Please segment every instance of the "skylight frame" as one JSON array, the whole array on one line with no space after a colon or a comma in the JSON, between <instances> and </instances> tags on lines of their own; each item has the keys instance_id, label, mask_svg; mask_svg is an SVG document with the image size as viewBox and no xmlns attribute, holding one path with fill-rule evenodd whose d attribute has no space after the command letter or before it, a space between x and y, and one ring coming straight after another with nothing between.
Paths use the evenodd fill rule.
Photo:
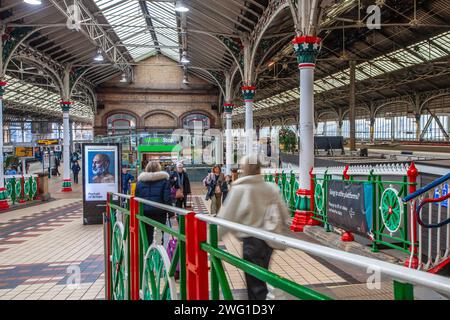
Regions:
<instances>
[{"instance_id":1,"label":"skylight frame","mask_svg":"<svg viewBox=\"0 0 450 320\"><path fill-rule=\"evenodd\" d=\"M361 81L407 68L424 63L429 62L449 56L449 52L445 52L440 48L450 48L450 30L429 39L418 42L409 46L405 49L399 49L365 62L356 65L355 75L356 81ZM344 74L349 72L349 68L343 70L314 81L314 92L318 93L339 88L349 84L349 81L337 80ZM275 102L280 93L273 96L254 103L257 104L263 102L271 107L284 104ZM295 88L287 91L295 91L299 95L299 88ZM411 53L414 52L424 59L422 60ZM243 112L242 110L236 110L235 114L239 114ZM391 60L398 60L398 63ZM366 74L360 71L363 70Z\"/></svg>"}]
</instances>

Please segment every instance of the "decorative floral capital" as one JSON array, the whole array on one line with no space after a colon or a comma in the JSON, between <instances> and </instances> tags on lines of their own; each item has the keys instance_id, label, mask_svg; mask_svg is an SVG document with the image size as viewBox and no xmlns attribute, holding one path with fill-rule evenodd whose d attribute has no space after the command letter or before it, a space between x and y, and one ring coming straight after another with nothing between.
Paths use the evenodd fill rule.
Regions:
<instances>
[{"instance_id":1,"label":"decorative floral capital","mask_svg":"<svg viewBox=\"0 0 450 320\"><path fill-rule=\"evenodd\" d=\"M70 110L70 106L74 103L70 101L61 101L60 104L63 112L68 111Z\"/></svg>"},{"instance_id":2,"label":"decorative floral capital","mask_svg":"<svg viewBox=\"0 0 450 320\"><path fill-rule=\"evenodd\" d=\"M5 90L5 88L7 84L6 82L1 81L0 84L0 98L3 97Z\"/></svg>"},{"instance_id":3,"label":"decorative floral capital","mask_svg":"<svg viewBox=\"0 0 450 320\"><path fill-rule=\"evenodd\" d=\"M242 91L244 98L245 101L253 101L256 91L256 87L254 86L244 86L240 89L242 89Z\"/></svg>"},{"instance_id":4,"label":"decorative floral capital","mask_svg":"<svg viewBox=\"0 0 450 320\"><path fill-rule=\"evenodd\" d=\"M234 104L229 103L225 103L224 105L224 109L225 113L232 113L234 105Z\"/></svg>"},{"instance_id":5,"label":"decorative floral capital","mask_svg":"<svg viewBox=\"0 0 450 320\"><path fill-rule=\"evenodd\" d=\"M295 53L296 53L298 62L300 67L305 66L314 66L317 57L320 52L321 48L322 39L318 37L306 36L300 36L302 37L297 37L292 41Z\"/></svg>"}]
</instances>

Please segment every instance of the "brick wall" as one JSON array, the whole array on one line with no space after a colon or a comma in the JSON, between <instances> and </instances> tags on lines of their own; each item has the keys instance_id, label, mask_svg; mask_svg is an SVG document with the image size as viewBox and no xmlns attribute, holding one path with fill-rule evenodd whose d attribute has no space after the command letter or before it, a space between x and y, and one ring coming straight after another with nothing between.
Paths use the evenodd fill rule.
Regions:
<instances>
[{"instance_id":1,"label":"brick wall","mask_svg":"<svg viewBox=\"0 0 450 320\"><path fill-rule=\"evenodd\" d=\"M137 118L137 126L143 130L148 130L164 128L180 128L184 117L191 113L200 113L210 117L212 127L219 127L220 123L217 111L211 109L212 105L218 105L219 101L218 90L212 84L189 74L189 85L182 85L183 71L175 61L160 55L143 60L134 69L134 80L132 84L120 84L121 75L99 86L97 93L98 103L104 107L99 109L95 117L95 134L105 134L107 118L116 113L124 113L129 114Z\"/></svg>"}]
</instances>

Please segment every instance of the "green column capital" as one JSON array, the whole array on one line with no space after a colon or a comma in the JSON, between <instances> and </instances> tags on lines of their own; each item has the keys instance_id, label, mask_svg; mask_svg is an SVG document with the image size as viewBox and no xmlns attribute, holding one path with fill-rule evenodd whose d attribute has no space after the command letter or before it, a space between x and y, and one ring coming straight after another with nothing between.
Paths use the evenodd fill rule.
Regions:
<instances>
[{"instance_id":1,"label":"green column capital","mask_svg":"<svg viewBox=\"0 0 450 320\"><path fill-rule=\"evenodd\" d=\"M2 98L5 92L6 87L7 83L8 82L0 81L0 98Z\"/></svg>"},{"instance_id":2,"label":"green column capital","mask_svg":"<svg viewBox=\"0 0 450 320\"><path fill-rule=\"evenodd\" d=\"M303 67L314 67L317 57L320 52L322 39L318 37L310 36L300 36L302 37L297 37L292 41L295 52L297 56L297 60L300 68Z\"/></svg>"},{"instance_id":3,"label":"green column capital","mask_svg":"<svg viewBox=\"0 0 450 320\"><path fill-rule=\"evenodd\" d=\"M234 104L229 103L225 103L224 106L224 112L230 114L231 114L233 110Z\"/></svg>"},{"instance_id":4,"label":"green column capital","mask_svg":"<svg viewBox=\"0 0 450 320\"><path fill-rule=\"evenodd\" d=\"M256 87L254 86L244 86L242 88L241 87L245 102L253 101L256 91Z\"/></svg>"},{"instance_id":5,"label":"green column capital","mask_svg":"<svg viewBox=\"0 0 450 320\"><path fill-rule=\"evenodd\" d=\"M63 112L66 112L70 110L70 105L71 107L72 103L71 101L61 101L60 104Z\"/></svg>"}]
</instances>

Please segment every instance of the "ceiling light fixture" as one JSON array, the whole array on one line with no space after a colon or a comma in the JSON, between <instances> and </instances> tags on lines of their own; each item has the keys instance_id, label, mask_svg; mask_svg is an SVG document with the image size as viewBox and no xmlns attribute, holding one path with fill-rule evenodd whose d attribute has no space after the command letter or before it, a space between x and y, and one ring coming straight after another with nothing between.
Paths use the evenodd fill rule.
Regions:
<instances>
[{"instance_id":1,"label":"ceiling light fixture","mask_svg":"<svg viewBox=\"0 0 450 320\"><path fill-rule=\"evenodd\" d=\"M188 77L186 76L184 76L183 80L183 84L188 85L189 83Z\"/></svg>"},{"instance_id":2,"label":"ceiling light fixture","mask_svg":"<svg viewBox=\"0 0 450 320\"><path fill-rule=\"evenodd\" d=\"M180 12L188 12L189 10L189 8L184 5L184 1L180 0L177 0L176 3L175 7L175 11Z\"/></svg>"},{"instance_id":3,"label":"ceiling light fixture","mask_svg":"<svg viewBox=\"0 0 450 320\"><path fill-rule=\"evenodd\" d=\"M100 62L104 61L103 54L102 56L102 51L99 49L98 48L97 54L94 58L94 61Z\"/></svg>"},{"instance_id":4,"label":"ceiling light fixture","mask_svg":"<svg viewBox=\"0 0 450 320\"><path fill-rule=\"evenodd\" d=\"M40 5L42 4L42 0L24 0L25 3L33 5Z\"/></svg>"},{"instance_id":5,"label":"ceiling light fixture","mask_svg":"<svg viewBox=\"0 0 450 320\"><path fill-rule=\"evenodd\" d=\"M187 52L185 51L183 51L182 57L180 61L183 64L189 64L190 62L190 61L187 57Z\"/></svg>"}]
</instances>

